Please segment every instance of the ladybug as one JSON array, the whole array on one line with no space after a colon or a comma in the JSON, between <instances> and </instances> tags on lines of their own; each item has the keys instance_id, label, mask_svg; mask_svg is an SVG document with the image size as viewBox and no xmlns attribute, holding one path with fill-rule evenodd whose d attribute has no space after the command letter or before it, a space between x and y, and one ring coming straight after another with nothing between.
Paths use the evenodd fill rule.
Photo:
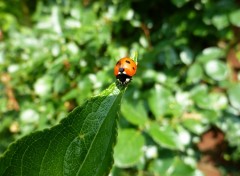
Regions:
<instances>
[{"instance_id":1,"label":"ladybug","mask_svg":"<svg viewBox=\"0 0 240 176\"><path fill-rule=\"evenodd\" d=\"M132 59L128 57L123 57L125 58L120 59L116 64L114 68L114 75L115 75L117 80L123 85L125 85L129 83L131 81L132 77L133 76L134 76L137 70L137 65Z\"/></svg>"}]
</instances>

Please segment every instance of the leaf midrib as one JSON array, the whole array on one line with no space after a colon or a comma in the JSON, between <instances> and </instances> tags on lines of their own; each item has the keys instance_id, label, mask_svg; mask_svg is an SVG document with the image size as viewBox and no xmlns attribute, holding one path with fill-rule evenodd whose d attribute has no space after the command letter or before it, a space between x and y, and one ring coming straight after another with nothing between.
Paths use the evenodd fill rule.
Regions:
<instances>
[{"instance_id":1,"label":"leaf midrib","mask_svg":"<svg viewBox=\"0 0 240 176\"><path fill-rule=\"evenodd\" d=\"M95 135L91 143L86 155L85 156L85 157L76 175L80 175L78 174L80 173L83 166L85 162L88 157L89 153L91 150L93 144L95 140L97 135L99 132L101 128L103 123L104 123L106 119L105 117L101 124L96 133L95 134ZM111 106L112 108L112 106L116 100L117 98L117 96L116 95L114 102L113 100ZM106 117L107 117L109 113L111 108L109 108L108 112L106 113ZM97 112L99 109L100 107L101 109L101 107L100 105L98 109ZM104 101L106 101L106 98L108 98L107 96ZM87 118L83 121L85 122L85 121Z\"/></svg>"}]
</instances>

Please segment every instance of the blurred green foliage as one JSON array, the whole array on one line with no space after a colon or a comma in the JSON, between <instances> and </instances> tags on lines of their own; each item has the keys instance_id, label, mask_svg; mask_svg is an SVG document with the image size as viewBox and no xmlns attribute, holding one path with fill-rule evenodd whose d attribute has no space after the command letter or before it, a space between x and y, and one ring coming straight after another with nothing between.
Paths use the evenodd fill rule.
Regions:
<instances>
[{"instance_id":1,"label":"blurred green foliage","mask_svg":"<svg viewBox=\"0 0 240 176\"><path fill-rule=\"evenodd\" d=\"M237 71L234 80L233 75L237 69L229 62L228 52L233 49L239 58L239 50L237 46L239 40L240 14L239 4L233 0L196 0L147 1L139 0L130 1L116 0L89 1L51 0L14 0L6 1L0 0L0 112L0 152L4 152L9 143L24 135L36 130L44 129L58 123L66 114L89 97L98 93L114 81L113 68L117 60L138 51L138 70L127 90L122 104L119 124L120 128L118 141L114 155L116 163L112 171L112 175L190 175L196 176L202 174L197 168L198 161L201 157L201 153L196 147L203 133L213 127L217 127L224 133L227 146L220 156L223 161L230 164L217 163L222 173L238 173L238 167L234 165L240 161L240 82L240 75Z\"/></svg>"}]
</instances>

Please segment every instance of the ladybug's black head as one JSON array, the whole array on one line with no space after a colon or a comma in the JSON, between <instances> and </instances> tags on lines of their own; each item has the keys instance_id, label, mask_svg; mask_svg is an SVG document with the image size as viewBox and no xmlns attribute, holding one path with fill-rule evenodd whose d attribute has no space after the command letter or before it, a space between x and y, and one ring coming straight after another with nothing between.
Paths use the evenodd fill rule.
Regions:
<instances>
[{"instance_id":1,"label":"ladybug's black head","mask_svg":"<svg viewBox=\"0 0 240 176\"><path fill-rule=\"evenodd\" d=\"M125 85L129 83L132 79L132 77L128 75L124 74L120 74L116 76L117 79L120 83Z\"/></svg>"}]
</instances>

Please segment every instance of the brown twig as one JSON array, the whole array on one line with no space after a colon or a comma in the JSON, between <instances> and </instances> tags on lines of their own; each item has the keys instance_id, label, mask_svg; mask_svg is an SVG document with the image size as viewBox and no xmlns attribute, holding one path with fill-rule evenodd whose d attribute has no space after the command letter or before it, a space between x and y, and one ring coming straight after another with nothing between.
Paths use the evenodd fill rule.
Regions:
<instances>
[{"instance_id":1,"label":"brown twig","mask_svg":"<svg viewBox=\"0 0 240 176\"><path fill-rule=\"evenodd\" d=\"M14 110L19 111L20 108L18 103L15 97L15 95L13 89L10 84L11 78L9 75L10 74L4 73L1 76L1 82L4 84L5 88L5 92L8 98L8 102L7 107L9 110Z\"/></svg>"}]
</instances>

